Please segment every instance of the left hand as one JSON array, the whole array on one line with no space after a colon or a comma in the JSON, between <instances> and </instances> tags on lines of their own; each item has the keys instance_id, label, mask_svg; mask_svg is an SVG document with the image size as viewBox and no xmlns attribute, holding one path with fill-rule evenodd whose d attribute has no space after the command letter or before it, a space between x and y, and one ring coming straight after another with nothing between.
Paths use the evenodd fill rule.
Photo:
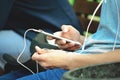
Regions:
<instances>
[{"instance_id":1,"label":"left hand","mask_svg":"<svg viewBox=\"0 0 120 80\"><path fill-rule=\"evenodd\" d=\"M63 30L61 31L55 32L54 35L69 39L75 41L82 43L81 44L81 45L77 45L73 43L69 42L67 42L64 40L59 39L55 39L55 43L57 44L60 49L69 50L73 50L71 51L79 49L81 47L84 41L84 37L79 33L79 31L72 26L70 25L62 25L61 29ZM52 37L49 36L46 38L50 39L54 39Z\"/></svg>"},{"instance_id":2,"label":"left hand","mask_svg":"<svg viewBox=\"0 0 120 80\"><path fill-rule=\"evenodd\" d=\"M47 68L57 68L57 67L65 69L71 69L68 67L72 65L70 65L72 61L74 64L74 60L72 59L74 54L72 53L60 50L56 50L42 49L38 48L40 47L35 47L37 52L34 53L32 57L32 59L37 61L42 67Z\"/></svg>"}]
</instances>

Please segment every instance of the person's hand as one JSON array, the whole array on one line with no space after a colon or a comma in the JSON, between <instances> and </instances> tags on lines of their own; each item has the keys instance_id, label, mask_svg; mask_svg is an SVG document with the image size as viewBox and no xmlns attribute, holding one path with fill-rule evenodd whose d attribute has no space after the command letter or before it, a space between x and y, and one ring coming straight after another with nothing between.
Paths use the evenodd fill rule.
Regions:
<instances>
[{"instance_id":1,"label":"person's hand","mask_svg":"<svg viewBox=\"0 0 120 80\"><path fill-rule=\"evenodd\" d=\"M75 66L70 64L75 63L73 57L74 59L74 55L76 54L69 52L68 52L61 50L54 50L44 49L40 49L40 48L36 46L36 48L35 46L36 52L32 55L32 59L37 61L42 67L47 68L57 68L57 67L65 69L70 69L74 67Z\"/></svg>"},{"instance_id":2,"label":"person's hand","mask_svg":"<svg viewBox=\"0 0 120 80\"><path fill-rule=\"evenodd\" d=\"M62 27L62 31L56 32L53 34L55 35L69 39L74 41L81 42L79 43L83 44L84 38L82 35L80 35L79 31L75 29L75 28L70 25L63 25ZM80 45L77 45L73 43L67 42L64 40L56 39L55 42L58 46L60 49L69 50L75 50L80 48ZM48 39L53 39L53 38L48 36Z\"/></svg>"}]
</instances>

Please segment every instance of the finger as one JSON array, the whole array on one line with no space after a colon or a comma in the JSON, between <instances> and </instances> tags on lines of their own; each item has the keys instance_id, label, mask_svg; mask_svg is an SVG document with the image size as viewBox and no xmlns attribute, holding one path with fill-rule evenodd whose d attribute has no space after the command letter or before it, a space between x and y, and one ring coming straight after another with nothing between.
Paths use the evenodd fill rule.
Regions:
<instances>
[{"instance_id":1,"label":"finger","mask_svg":"<svg viewBox=\"0 0 120 80\"><path fill-rule=\"evenodd\" d=\"M70 44L63 45L59 45L60 50L61 49L68 50L72 51L71 50L73 51L79 49L81 47L78 45L74 45L76 44L68 43Z\"/></svg>"},{"instance_id":2,"label":"finger","mask_svg":"<svg viewBox=\"0 0 120 80\"><path fill-rule=\"evenodd\" d=\"M59 31L54 33L53 34L53 35L58 36L62 37L61 36L61 31Z\"/></svg>"},{"instance_id":3,"label":"finger","mask_svg":"<svg viewBox=\"0 0 120 80\"><path fill-rule=\"evenodd\" d=\"M35 50L38 52L41 52L41 48L40 48L37 46L35 46Z\"/></svg>"},{"instance_id":4,"label":"finger","mask_svg":"<svg viewBox=\"0 0 120 80\"><path fill-rule=\"evenodd\" d=\"M73 32L70 32L74 30L73 29L71 25L63 25L62 28L62 37L69 39L71 39L70 36Z\"/></svg>"},{"instance_id":5,"label":"finger","mask_svg":"<svg viewBox=\"0 0 120 80\"><path fill-rule=\"evenodd\" d=\"M73 51L79 49L81 47L77 45L78 46L74 46L66 49L67 50Z\"/></svg>"},{"instance_id":6,"label":"finger","mask_svg":"<svg viewBox=\"0 0 120 80\"><path fill-rule=\"evenodd\" d=\"M56 36L61 36L62 31L61 33L61 31L58 31L54 33L52 34ZM56 39L56 37L51 36L47 36L48 41L49 40Z\"/></svg>"},{"instance_id":7,"label":"finger","mask_svg":"<svg viewBox=\"0 0 120 80\"><path fill-rule=\"evenodd\" d=\"M32 56L32 60L38 60L39 59L39 55L36 51Z\"/></svg>"},{"instance_id":8,"label":"finger","mask_svg":"<svg viewBox=\"0 0 120 80\"><path fill-rule=\"evenodd\" d=\"M52 34L55 36L57 36L61 37L61 32L59 31ZM58 39L58 38L51 36L47 36L48 41L49 40Z\"/></svg>"},{"instance_id":9,"label":"finger","mask_svg":"<svg viewBox=\"0 0 120 80\"><path fill-rule=\"evenodd\" d=\"M55 39L53 37L49 36L47 36L47 40L50 40Z\"/></svg>"},{"instance_id":10,"label":"finger","mask_svg":"<svg viewBox=\"0 0 120 80\"><path fill-rule=\"evenodd\" d=\"M66 25L62 25L61 29L62 29L63 32L68 32L69 31L69 27Z\"/></svg>"},{"instance_id":11,"label":"finger","mask_svg":"<svg viewBox=\"0 0 120 80\"><path fill-rule=\"evenodd\" d=\"M38 46L35 46L35 48L39 55L40 54L47 53L45 52L49 50L39 48Z\"/></svg>"},{"instance_id":12,"label":"finger","mask_svg":"<svg viewBox=\"0 0 120 80\"><path fill-rule=\"evenodd\" d=\"M66 42L65 40L55 40L55 43L59 45L63 45L67 43Z\"/></svg>"},{"instance_id":13,"label":"finger","mask_svg":"<svg viewBox=\"0 0 120 80\"><path fill-rule=\"evenodd\" d=\"M72 43L65 43L67 44L59 45L59 48L63 49L67 49L68 47L68 50L71 46L72 47L76 45Z\"/></svg>"},{"instance_id":14,"label":"finger","mask_svg":"<svg viewBox=\"0 0 120 80\"><path fill-rule=\"evenodd\" d=\"M39 62L40 61L45 61L46 59L45 55L43 54L41 54L41 55L36 52L32 55L32 60L35 60Z\"/></svg>"}]
</instances>

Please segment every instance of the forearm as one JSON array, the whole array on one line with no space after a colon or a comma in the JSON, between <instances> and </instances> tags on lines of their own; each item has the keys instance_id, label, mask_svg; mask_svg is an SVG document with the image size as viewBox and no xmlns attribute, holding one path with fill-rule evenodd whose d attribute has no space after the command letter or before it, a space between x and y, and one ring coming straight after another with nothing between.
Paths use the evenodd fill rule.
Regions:
<instances>
[{"instance_id":1,"label":"forearm","mask_svg":"<svg viewBox=\"0 0 120 80\"><path fill-rule=\"evenodd\" d=\"M74 55L73 59L74 57L73 61L74 59L74 63L72 64L75 64L68 69L71 69L79 67L89 66L93 65L102 64L114 62L120 62L120 49L118 50L117 50L105 53L97 54L78 54Z\"/></svg>"}]
</instances>

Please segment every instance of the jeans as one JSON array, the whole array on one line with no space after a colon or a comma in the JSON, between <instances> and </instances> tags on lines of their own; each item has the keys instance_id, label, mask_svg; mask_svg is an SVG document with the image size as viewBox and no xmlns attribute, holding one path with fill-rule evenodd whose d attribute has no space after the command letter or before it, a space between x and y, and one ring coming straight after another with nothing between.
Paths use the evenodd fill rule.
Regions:
<instances>
[{"instance_id":1,"label":"jeans","mask_svg":"<svg viewBox=\"0 0 120 80\"><path fill-rule=\"evenodd\" d=\"M31 74L29 71L22 69L20 70L13 71L2 76L0 76L0 80L16 80L18 78Z\"/></svg>"},{"instance_id":2,"label":"jeans","mask_svg":"<svg viewBox=\"0 0 120 80\"><path fill-rule=\"evenodd\" d=\"M29 71L25 70L20 70L14 71L0 77L0 80L17 80L15 79L20 80L61 80L62 77L64 73L65 72L68 70L59 69L61 68L57 68L55 69L49 69L35 74L31 74Z\"/></svg>"},{"instance_id":3,"label":"jeans","mask_svg":"<svg viewBox=\"0 0 120 80\"><path fill-rule=\"evenodd\" d=\"M5 67L6 62L3 58L3 55L6 53L10 55L14 58L17 59L18 55L20 54L23 49L24 46L23 37L14 31L12 30L4 30L0 31L0 68L4 70L4 65ZM26 40L26 46L25 50L23 54L20 58L20 62L24 62L28 61L31 57L30 47L31 41L27 39Z\"/></svg>"}]
</instances>

